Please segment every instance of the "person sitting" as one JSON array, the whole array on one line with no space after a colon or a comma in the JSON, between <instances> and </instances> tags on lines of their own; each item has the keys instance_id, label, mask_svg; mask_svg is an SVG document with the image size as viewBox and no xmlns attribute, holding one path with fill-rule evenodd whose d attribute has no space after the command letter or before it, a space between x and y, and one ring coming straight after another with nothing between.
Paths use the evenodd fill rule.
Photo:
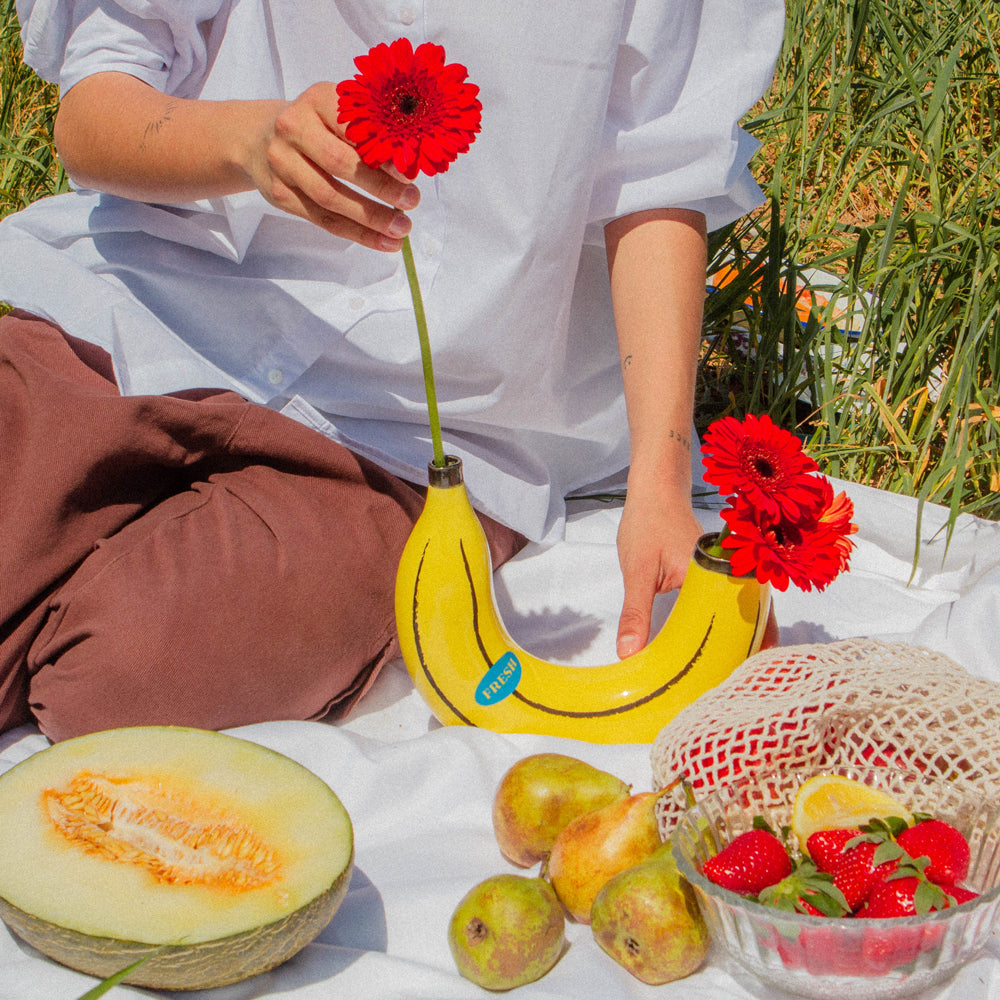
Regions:
<instances>
[{"instance_id":1,"label":"person sitting","mask_svg":"<svg viewBox=\"0 0 1000 1000\"><path fill-rule=\"evenodd\" d=\"M0 298L14 309L0 321L0 596L0 728L32 720L53 740L103 728L152 722L223 728L276 718L314 719L349 712L396 650L392 587L399 555L421 506L430 451L420 356L400 246L409 233L428 316L446 451L460 458L497 567L529 541L550 545L562 536L566 495L628 478L618 543L625 590L617 649L625 657L646 643L654 594L680 586L699 531L690 501L700 471L691 421L706 272L706 237L761 202L747 165L757 145L737 124L769 84L784 27L782 3L551 0L548 4L402 8L366 0L288 5L210 0L24 0L20 6L26 62L62 89L54 137L75 190L36 203L0 223ZM337 119L336 81L351 76L355 56L397 36L442 44L480 89L483 131L452 170L417 179L364 164Z\"/></svg>"}]
</instances>

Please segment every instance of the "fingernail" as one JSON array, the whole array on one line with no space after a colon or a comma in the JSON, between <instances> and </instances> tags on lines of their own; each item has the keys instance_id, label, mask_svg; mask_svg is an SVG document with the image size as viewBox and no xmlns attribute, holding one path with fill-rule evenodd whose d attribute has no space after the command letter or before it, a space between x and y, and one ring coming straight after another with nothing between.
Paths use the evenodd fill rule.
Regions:
<instances>
[{"instance_id":1,"label":"fingernail","mask_svg":"<svg viewBox=\"0 0 1000 1000\"><path fill-rule=\"evenodd\" d=\"M402 191L398 200L397 207L406 210L414 208L418 203L420 199L420 190L414 185L409 185Z\"/></svg>"},{"instance_id":2,"label":"fingernail","mask_svg":"<svg viewBox=\"0 0 1000 1000\"><path fill-rule=\"evenodd\" d=\"M402 237L406 235L410 232L412 224L410 219L406 216L402 214L397 214L394 218L388 229L388 233L392 236L397 237Z\"/></svg>"},{"instance_id":3,"label":"fingernail","mask_svg":"<svg viewBox=\"0 0 1000 1000\"><path fill-rule=\"evenodd\" d=\"M638 645L638 640L636 636L632 635L622 635L617 642L617 653L620 659L624 659L637 651Z\"/></svg>"}]
</instances>

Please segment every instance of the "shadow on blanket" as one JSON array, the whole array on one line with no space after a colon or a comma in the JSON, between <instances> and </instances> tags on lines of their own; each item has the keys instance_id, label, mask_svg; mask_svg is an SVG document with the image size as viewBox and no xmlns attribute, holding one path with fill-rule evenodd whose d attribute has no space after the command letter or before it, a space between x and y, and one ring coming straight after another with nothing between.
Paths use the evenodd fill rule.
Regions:
<instances>
[{"instance_id":1,"label":"shadow on blanket","mask_svg":"<svg viewBox=\"0 0 1000 1000\"><path fill-rule=\"evenodd\" d=\"M387 953L388 947L386 915L381 895L365 873L355 867L347 896L330 923L308 947L276 970L235 984L210 991L213 1000L253 1000L331 980L369 952ZM169 995L178 1000L205 1000L205 992L177 991Z\"/></svg>"}]
</instances>

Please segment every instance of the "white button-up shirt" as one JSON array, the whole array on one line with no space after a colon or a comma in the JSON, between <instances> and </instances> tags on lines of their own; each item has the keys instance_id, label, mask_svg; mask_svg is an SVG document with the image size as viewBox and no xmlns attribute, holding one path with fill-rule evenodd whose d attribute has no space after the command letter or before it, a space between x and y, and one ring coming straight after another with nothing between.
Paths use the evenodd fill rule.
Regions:
<instances>
[{"instance_id":1,"label":"white button-up shirt","mask_svg":"<svg viewBox=\"0 0 1000 1000\"><path fill-rule=\"evenodd\" d=\"M90 73L124 71L181 98L293 98L319 79L338 81L354 75L353 57L397 36L444 45L448 61L465 63L483 104L482 133L447 173L417 180L422 194L411 237L428 319L446 451L463 457L469 491L478 507L536 539L558 538L567 494L621 473L628 463L627 430L603 243L603 227L610 219L652 207L685 207L705 212L710 229L729 223L761 200L746 165L757 145L736 123L769 84L783 29L783 4L775 0L298 0L294 3L262 0L18 0L27 62L65 90ZM37 202L0 225L0 299L44 316L110 352L124 394L157 393L206 386L232 389L258 403L282 410L408 479L424 483L431 454L418 341L401 256L367 250L274 209L256 192L184 205L147 205L85 190Z\"/></svg>"}]
</instances>

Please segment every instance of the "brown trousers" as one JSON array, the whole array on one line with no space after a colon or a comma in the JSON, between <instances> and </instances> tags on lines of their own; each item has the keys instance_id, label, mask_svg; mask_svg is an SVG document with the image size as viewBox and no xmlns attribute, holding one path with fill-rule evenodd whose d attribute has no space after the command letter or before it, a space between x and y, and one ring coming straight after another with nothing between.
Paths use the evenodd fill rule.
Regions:
<instances>
[{"instance_id":1,"label":"brown trousers","mask_svg":"<svg viewBox=\"0 0 1000 1000\"><path fill-rule=\"evenodd\" d=\"M38 319L16 311L0 320L0 731L33 719L52 740L101 729L137 724L175 724L217 729L274 719L312 719L348 711L369 686L382 664L397 654L393 610L394 577L399 555L423 503L423 492L297 422L226 391L198 391L154 397L121 397L106 353ZM496 567L525 544L517 533L483 517Z\"/></svg>"}]
</instances>

